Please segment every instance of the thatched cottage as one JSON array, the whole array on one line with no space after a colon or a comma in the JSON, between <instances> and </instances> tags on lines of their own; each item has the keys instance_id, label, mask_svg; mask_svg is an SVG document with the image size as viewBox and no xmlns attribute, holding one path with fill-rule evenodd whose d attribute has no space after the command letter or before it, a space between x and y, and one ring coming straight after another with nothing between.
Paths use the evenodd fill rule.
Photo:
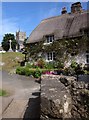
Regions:
<instances>
[{"instance_id":1,"label":"thatched cottage","mask_svg":"<svg viewBox=\"0 0 89 120\"><path fill-rule=\"evenodd\" d=\"M75 39L77 38L78 40L82 40L80 39L85 35L88 35L89 33L89 11L85 11L83 10L80 2L78 2L71 5L71 12L69 13L67 13L67 11L65 7L63 8L60 16L51 17L46 19L42 20L40 24L33 30L28 39L27 42L28 45L31 46L34 44L36 44L44 40L45 40L43 45L46 46L47 44L47 46L51 44L55 41L60 41L64 39L76 40ZM78 54L73 56L72 54L68 55L68 59L66 61L65 59L65 64L68 65L70 64L72 60L74 60L78 62L78 63L89 64L89 55L88 50L86 45L86 50L85 48L82 52L80 48L80 50ZM55 54L55 50L54 49L50 51L52 52L44 52L44 56L43 57L47 62L52 61L54 61L57 54ZM83 41L80 42L82 45L84 44ZM40 52L42 56L42 52L40 50ZM64 52L63 57L65 53L66 52ZM81 49L81 46L80 47Z\"/></svg>"}]
</instances>

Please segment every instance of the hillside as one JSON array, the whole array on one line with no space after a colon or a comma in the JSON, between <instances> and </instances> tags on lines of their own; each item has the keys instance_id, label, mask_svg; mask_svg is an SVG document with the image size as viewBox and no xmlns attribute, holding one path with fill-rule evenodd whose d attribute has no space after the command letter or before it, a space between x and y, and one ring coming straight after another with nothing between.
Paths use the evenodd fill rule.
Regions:
<instances>
[{"instance_id":1,"label":"hillside","mask_svg":"<svg viewBox=\"0 0 89 120\"><path fill-rule=\"evenodd\" d=\"M13 70L17 69L15 68L20 65L20 61L24 60L24 55L22 53L16 52L8 52L0 54L0 71L1 69L9 72L15 71Z\"/></svg>"}]
</instances>

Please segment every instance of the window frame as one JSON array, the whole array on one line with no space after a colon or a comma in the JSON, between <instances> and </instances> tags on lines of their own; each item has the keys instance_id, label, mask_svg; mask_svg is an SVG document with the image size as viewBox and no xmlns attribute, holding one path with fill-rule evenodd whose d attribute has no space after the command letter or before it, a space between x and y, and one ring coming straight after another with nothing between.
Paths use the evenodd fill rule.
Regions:
<instances>
[{"instance_id":1,"label":"window frame","mask_svg":"<svg viewBox=\"0 0 89 120\"><path fill-rule=\"evenodd\" d=\"M46 38L46 43L48 43L48 44L53 42L54 40L54 35L47 35Z\"/></svg>"},{"instance_id":2,"label":"window frame","mask_svg":"<svg viewBox=\"0 0 89 120\"><path fill-rule=\"evenodd\" d=\"M46 60L49 61L54 61L55 59L55 52L49 52L47 53L46 54Z\"/></svg>"}]
</instances>

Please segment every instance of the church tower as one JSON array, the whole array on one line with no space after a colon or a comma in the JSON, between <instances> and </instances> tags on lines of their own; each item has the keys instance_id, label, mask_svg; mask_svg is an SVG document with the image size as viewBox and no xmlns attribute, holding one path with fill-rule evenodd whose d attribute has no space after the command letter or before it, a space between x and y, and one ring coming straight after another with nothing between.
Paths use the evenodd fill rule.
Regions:
<instances>
[{"instance_id":1,"label":"church tower","mask_svg":"<svg viewBox=\"0 0 89 120\"><path fill-rule=\"evenodd\" d=\"M23 43L26 38L26 32L23 32L19 30L20 31L16 32L16 40L18 44L19 48L18 46L18 49L20 52L23 47L24 47Z\"/></svg>"}]
</instances>

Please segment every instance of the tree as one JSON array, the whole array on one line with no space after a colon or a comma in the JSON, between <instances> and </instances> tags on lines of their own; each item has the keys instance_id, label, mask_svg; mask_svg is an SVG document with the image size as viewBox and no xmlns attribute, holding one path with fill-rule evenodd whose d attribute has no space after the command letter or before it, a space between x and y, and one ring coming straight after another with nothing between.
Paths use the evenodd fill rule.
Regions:
<instances>
[{"instance_id":1,"label":"tree","mask_svg":"<svg viewBox=\"0 0 89 120\"><path fill-rule=\"evenodd\" d=\"M16 46L17 42L16 42L14 34L8 33L10 34L5 34L2 41L2 46L5 51L8 51L10 47L10 43L9 40L12 40L11 45L12 50L15 51L16 50Z\"/></svg>"}]
</instances>

